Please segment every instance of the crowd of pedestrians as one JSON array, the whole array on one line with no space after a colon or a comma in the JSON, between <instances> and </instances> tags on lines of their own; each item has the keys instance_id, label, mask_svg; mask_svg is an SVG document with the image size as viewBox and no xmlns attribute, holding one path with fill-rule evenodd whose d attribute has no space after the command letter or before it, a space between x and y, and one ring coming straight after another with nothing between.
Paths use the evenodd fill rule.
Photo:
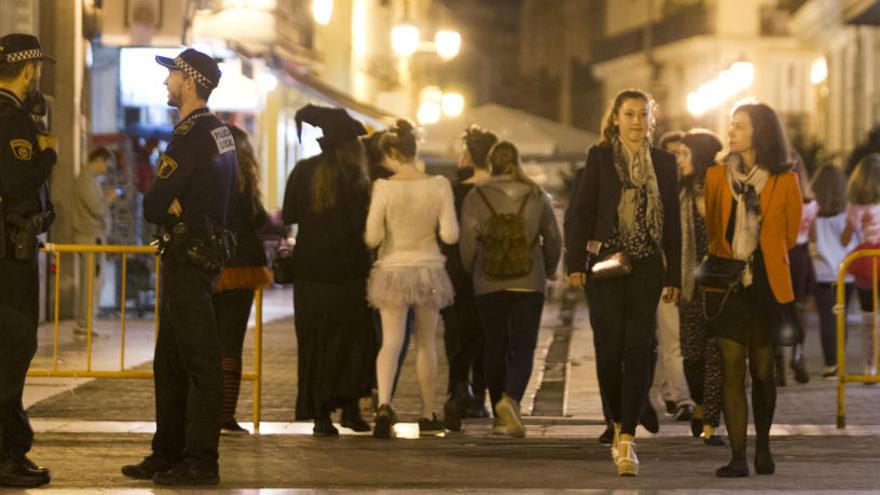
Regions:
<instances>
[{"instance_id":1,"label":"crowd of pedestrians","mask_svg":"<svg viewBox=\"0 0 880 495\"><path fill-rule=\"evenodd\" d=\"M287 182L281 215L284 225L296 225L296 242L288 274L293 284L298 363L296 419L313 421L315 437L338 436L331 414L341 409L342 426L383 440L395 437L394 393L410 338L415 341L415 371L421 399L418 427L422 435L462 429L462 418L493 416L492 433L521 439L527 435L520 408L531 374L548 281L555 280L565 244L566 284L583 290L589 304L601 400L609 430L602 435L619 476L638 476L637 425L657 430L656 400L677 420L690 422L692 435L711 447L730 445L730 462L715 471L718 477L745 477L751 472L747 458L748 387L755 430L754 471L764 475L776 472L769 441L778 387L786 384L784 346L792 346L789 367L800 384L810 380L803 352L809 303L814 297L819 318L825 377L837 373L834 310L838 266L851 251L880 248L880 154L864 153L849 178L834 164L822 166L811 180L802 159L792 151L776 111L761 102L739 105L732 113L726 145L708 129L669 132L654 146L656 103L647 92L631 89L619 92L603 117L600 139L574 177L562 238L550 195L524 172L516 145L474 125L464 130L456 181L427 174L420 163L417 128L404 119L373 133L342 109L306 105L294 118L322 129L319 155L297 162ZM126 476L170 485L218 483L218 433L247 433L234 419L242 372L242 348L255 293L273 282L259 235L268 218L260 199L257 161L246 131L220 122L204 105L221 76L215 61L191 49L174 59L156 58L168 71L169 102L185 115L157 169L158 183L144 198L147 219L164 227L161 328L155 358L157 428L150 457L122 469ZM0 420L0 480L35 486L49 482L49 473L25 458L31 439L19 398L4 396ZM90 245L105 243L107 209L117 193L103 193L95 178L113 157L107 149L97 149L78 183L79 241ZM864 372L876 375L874 265L866 258L851 265L844 292L856 294L863 311ZM449 371L441 416L433 399L437 379L437 333L442 321ZM0 92L9 113L18 112L24 81L36 77L27 67L13 80L0 78ZM361 415L360 400L373 396L376 413L372 427ZM32 271L29 253L26 265L1 258L6 270ZM39 187L22 204L38 213ZM54 158L51 146L37 143L49 169ZM717 432L723 415L727 441ZM234 235L235 249L222 239Z\"/></svg>"}]
</instances>

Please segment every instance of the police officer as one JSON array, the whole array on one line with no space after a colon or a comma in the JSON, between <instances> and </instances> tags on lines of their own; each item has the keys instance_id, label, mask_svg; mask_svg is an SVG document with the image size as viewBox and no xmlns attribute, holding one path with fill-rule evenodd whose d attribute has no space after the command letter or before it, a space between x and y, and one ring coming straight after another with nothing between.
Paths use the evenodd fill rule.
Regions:
<instances>
[{"instance_id":1,"label":"police officer","mask_svg":"<svg viewBox=\"0 0 880 495\"><path fill-rule=\"evenodd\" d=\"M162 254L161 278L160 324L154 362L157 429L152 442L152 453L140 463L123 467L121 472L130 478L151 480L162 485L214 485L219 482L218 451L223 395L223 379L220 346L210 291L220 271L224 255L221 239L228 213L237 192L237 160L231 131L205 106L210 94L219 82L221 73L216 62L208 55L188 48L173 59L156 56L156 61L169 70L166 84L169 105L178 108L182 117L164 154L159 158L154 186L145 194L143 202L145 218L163 229L160 250Z\"/></svg>"},{"instance_id":2,"label":"police officer","mask_svg":"<svg viewBox=\"0 0 880 495\"><path fill-rule=\"evenodd\" d=\"M35 487L49 483L50 475L47 469L38 467L25 456L32 446L33 433L22 405L22 397L26 373L37 348L38 299L37 236L47 230L52 220L47 181L57 158L55 137L40 132L25 103L37 95L43 61L54 62L51 58L43 55L37 37L25 34L10 34L0 38L0 486Z\"/></svg>"}]
</instances>

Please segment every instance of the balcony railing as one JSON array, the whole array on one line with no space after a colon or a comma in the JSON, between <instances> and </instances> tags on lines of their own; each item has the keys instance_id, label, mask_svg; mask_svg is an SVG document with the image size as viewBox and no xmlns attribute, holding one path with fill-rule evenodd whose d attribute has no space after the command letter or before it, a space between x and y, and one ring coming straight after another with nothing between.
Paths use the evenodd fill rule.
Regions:
<instances>
[{"instance_id":1,"label":"balcony railing","mask_svg":"<svg viewBox=\"0 0 880 495\"><path fill-rule=\"evenodd\" d=\"M672 14L652 23L652 36L650 47L654 48L695 36L715 33L716 28L714 20L714 8L695 4L694 6L680 9ZM597 42L594 50L593 63L602 62L641 51L646 48L646 26L605 38Z\"/></svg>"}]
</instances>

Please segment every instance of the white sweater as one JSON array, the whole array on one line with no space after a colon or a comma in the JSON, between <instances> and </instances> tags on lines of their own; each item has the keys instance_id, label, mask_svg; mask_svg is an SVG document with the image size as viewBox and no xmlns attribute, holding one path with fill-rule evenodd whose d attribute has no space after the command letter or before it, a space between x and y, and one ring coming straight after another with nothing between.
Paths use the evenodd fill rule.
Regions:
<instances>
[{"instance_id":1,"label":"white sweater","mask_svg":"<svg viewBox=\"0 0 880 495\"><path fill-rule=\"evenodd\" d=\"M423 179L413 180L377 180L374 185L366 226L365 241L370 248L379 247L378 259L374 265L383 268L410 267L444 267L445 258L439 248L437 240L438 225L440 238L444 243L452 244L458 241L459 231L451 186L448 180L439 176L431 176Z\"/></svg>"}]
</instances>

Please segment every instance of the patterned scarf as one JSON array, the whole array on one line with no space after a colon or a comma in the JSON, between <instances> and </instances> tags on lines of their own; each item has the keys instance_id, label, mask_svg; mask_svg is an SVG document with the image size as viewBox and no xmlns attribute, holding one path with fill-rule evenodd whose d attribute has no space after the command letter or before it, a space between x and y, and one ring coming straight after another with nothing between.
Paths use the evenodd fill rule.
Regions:
<instances>
[{"instance_id":1,"label":"patterned scarf","mask_svg":"<svg viewBox=\"0 0 880 495\"><path fill-rule=\"evenodd\" d=\"M749 172L745 171L741 157L737 154L732 153L725 158L727 180L733 196L737 203L732 247L734 259L749 261L743 275L743 286L748 287L752 282L752 270L751 261L752 255L758 246L762 219L760 208L760 195L764 188L769 177L769 172L758 166L754 166Z\"/></svg>"},{"instance_id":2,"label":"patterned scarf","mask_svg":"<svg viewBox=\"0 0 880 495\"><path fill-rule=\"evenodd\" d=\"M662 252L663 220L663 208L656 176L650 153L651 146L647 138L631 160L630 160L622 142L618 136L613 139L613 160L618 175L623 186L621 197L618 207L619 232L624 245L628 245L628 241L635 233L637 221L643 221L648 232L660 252ZM644 187L647 192L647 211L644 219L637 219L638 204L640 191Z\"/></svg>"},{"instance_id":3,"label":"patterned scarf","mask_svg":"<svg viewBox=\"0 0 880 495\"><path fill-rule=\"evenodd\" d=\"M703 195L702 187L698 190L696 184L692 187L682 187L679 194L681 217L682 249L681 278L681 297L684 302L691 302L695 293L695 270L700 260L697 259L697 242L694 217L696 208L696 203Z\"/></svg>"}]
</instances>

